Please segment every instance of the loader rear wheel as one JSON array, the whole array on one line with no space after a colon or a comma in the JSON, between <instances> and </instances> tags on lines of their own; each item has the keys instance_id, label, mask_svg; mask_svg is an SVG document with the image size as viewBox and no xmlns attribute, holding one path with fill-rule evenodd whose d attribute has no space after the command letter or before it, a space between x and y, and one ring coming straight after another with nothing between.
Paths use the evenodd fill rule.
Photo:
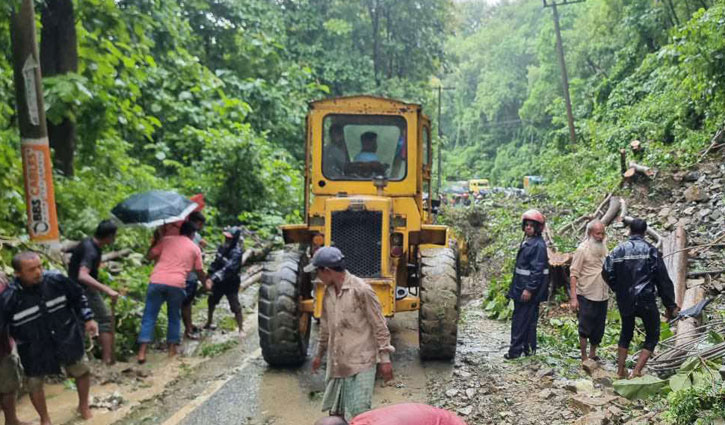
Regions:
<instances>
[{"instance_id":1,"label":"loader rear wheel","mask_svg":"<svg viewBox=\"0 0 725 425\"><path fill-rule=\"evenodd\" d=\"M308 260L300 251L274 251L268 257L268 261L263 272L258 303L258 318L260 343L263 357L269 365L279 367L301 366L305 360L310 336L310 324L311 316L299 310L299 299L311 297L311 285L308 275L301 270Z\"/></svg>"},{"instance_id":2,"label":"loader rear wheel","mask_svg":"<svg viewBox=\"0 0 725 425\"><path fill-rule=\"evenodd\" d=\"M420 353L422 360L452 360L455 356L457 341L457 329L459 314L460 280L456 253L452 249L443 247L420 249L421 272L420 287L419 335Z\"/></svg>"}]
</instances>

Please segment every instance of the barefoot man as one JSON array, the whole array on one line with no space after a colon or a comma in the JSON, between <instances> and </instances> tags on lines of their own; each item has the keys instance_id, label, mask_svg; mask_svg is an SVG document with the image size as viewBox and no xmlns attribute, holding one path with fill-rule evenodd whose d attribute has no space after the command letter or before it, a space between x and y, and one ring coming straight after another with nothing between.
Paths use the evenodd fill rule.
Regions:
<instances>
[{"instance_id":1,"label":"barefoot man","mask_svg":"<svg viewBox=\"0 0 725 425\"><path fill-rule=\"evenodd\" d=\"M31 401L40 417L41 425L51 424L43 388L43 379L45 375L59 374L62 366L70 377L75 379L79 400L78 411L85 420L93 417L89 406L90 368L83 362L84 348L84 331L92 337L98 336L98 327L83 291L78 283L55 271L44 272L39 256L33 252L22 252L14 256L12 263L16 279L0 295L0 330L8 323L11 335L17 343L17 348L26 376Z\"/></svg>"}]
</instances>

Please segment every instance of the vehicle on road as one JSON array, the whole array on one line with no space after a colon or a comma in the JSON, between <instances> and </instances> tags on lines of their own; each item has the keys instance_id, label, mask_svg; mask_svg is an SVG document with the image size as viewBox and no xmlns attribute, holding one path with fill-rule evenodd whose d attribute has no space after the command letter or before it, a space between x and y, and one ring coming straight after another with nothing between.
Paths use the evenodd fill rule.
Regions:
<instances>
[{"instance_id":1,"label":"vehicle on road","mask_svg":"<svg viewBox=\"0 0 725 425\"><path fill-rule=\"evenodd\" d=\"M490 183L488 179L473 179L468 181L469 188L469 192L476 195L484 191L489 191L491 187L490 188Z\"/></svg>"},{"instance_id":2,"label":"vehicle on road","mask_svg":"<svg viewBox=\"0 0 725 425\"><path fill-rule=\"evenodd\" d=\"M335 245L344 253L348 270L370 284L379 298L385 316L390 317L404 311L418 311L420 355L424 359L452 359L456 352L460 286L458 245L447 226L432 224L431 171L432 167L431 124L420 105L370 96L354 96L310 102L307 118L304 213L305 223L281 226L286 248L271 254L262 277L258 305L260 343L264 359L272 366L295 366L304 363L310 336L311 318L321 316L324 287L314 284L313 276L302 271L315 251L323 246Z\"/></svg>"}]
</instances>

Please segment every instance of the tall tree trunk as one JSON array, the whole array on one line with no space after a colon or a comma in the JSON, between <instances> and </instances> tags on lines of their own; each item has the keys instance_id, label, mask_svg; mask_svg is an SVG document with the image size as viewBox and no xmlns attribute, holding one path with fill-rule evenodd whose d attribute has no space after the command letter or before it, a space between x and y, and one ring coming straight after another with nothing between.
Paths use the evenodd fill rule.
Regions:
<instances>
[{"instance_id":1,"label":"tall tree trunk","mask_svg":"<svg viewBox=\"0 0 725 425\"><path fill-rule=\"evenodd\" d=\"M78 71L78 63L77 38L75 27L74 13L72 0L46 0L42 9L41 20L42 24L40 62L41 60L41 70L44 76L50 76L69 73ZM54 151L54 167L60 170L67 176L72 176L74 172L73 165L76 132L75 123L66 117L60 124L54 124L48 121L48 130L50 145Z\"/></svg>"},{"instance_id":2,"label":"tall tree trunk","mask_svg":"<svg viewBox=\"0 0 725 425\"><path fill-rule=\"evenodd\" d=\"M670 0L665 0L665 1L669 7L669 8L671 12L673 22L674 20L675 25L679 26L680 22L678 17L674 6L672 1Z\"/></svg>"},{"instance_id":3,"label":"tall tree trunk","mask_svg":"<svg viewBox=\"0 0 725 425\"><path fill-rule=\"evenodd\" d=\"M374 79L378 88L380 85L380 72L381 62L380 51L380 34L379 30L380 24L380 6L378 0L368 0L367 5L371 20L373 44Z\"/></svg>"}]
</instances>

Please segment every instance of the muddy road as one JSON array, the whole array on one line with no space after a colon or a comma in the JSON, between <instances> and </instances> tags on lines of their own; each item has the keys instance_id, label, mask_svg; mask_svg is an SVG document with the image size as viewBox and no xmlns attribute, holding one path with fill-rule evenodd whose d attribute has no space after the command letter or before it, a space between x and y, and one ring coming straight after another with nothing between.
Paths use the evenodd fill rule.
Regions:
<instances>
[{"instance_id":1,"label":"muddy road","mask_svg":"<svg viewBox=\"0 0 725 425\"><path fill-rule=\"evenodd\" d=\"M136 408L129 416L115 423L119 425L132 424L200 425L219 424L307 424L324 415L320 410L321 400L324 389L324 371L313 375L310 369L311 355L302 367L294 369L276 369L268 367L261 356L256 323L256 312L250 311L256 302L252 287L242 299L247 311L245 322L246 332L241 344L206 362L173 381L162 394ZM381 381L376 382L373 406L409 401L428 402L431 388L436 391L434 383L447 379L453 372L453 364L449 362L420 362L418 351L417 313L405 313L394 317L389 323L396 352L393 357L395 380L384 387ZM313 326L309 353L315 353L317 326ZM219 308L227 308L223 303Z\"/></svg>"}]
</instances>

